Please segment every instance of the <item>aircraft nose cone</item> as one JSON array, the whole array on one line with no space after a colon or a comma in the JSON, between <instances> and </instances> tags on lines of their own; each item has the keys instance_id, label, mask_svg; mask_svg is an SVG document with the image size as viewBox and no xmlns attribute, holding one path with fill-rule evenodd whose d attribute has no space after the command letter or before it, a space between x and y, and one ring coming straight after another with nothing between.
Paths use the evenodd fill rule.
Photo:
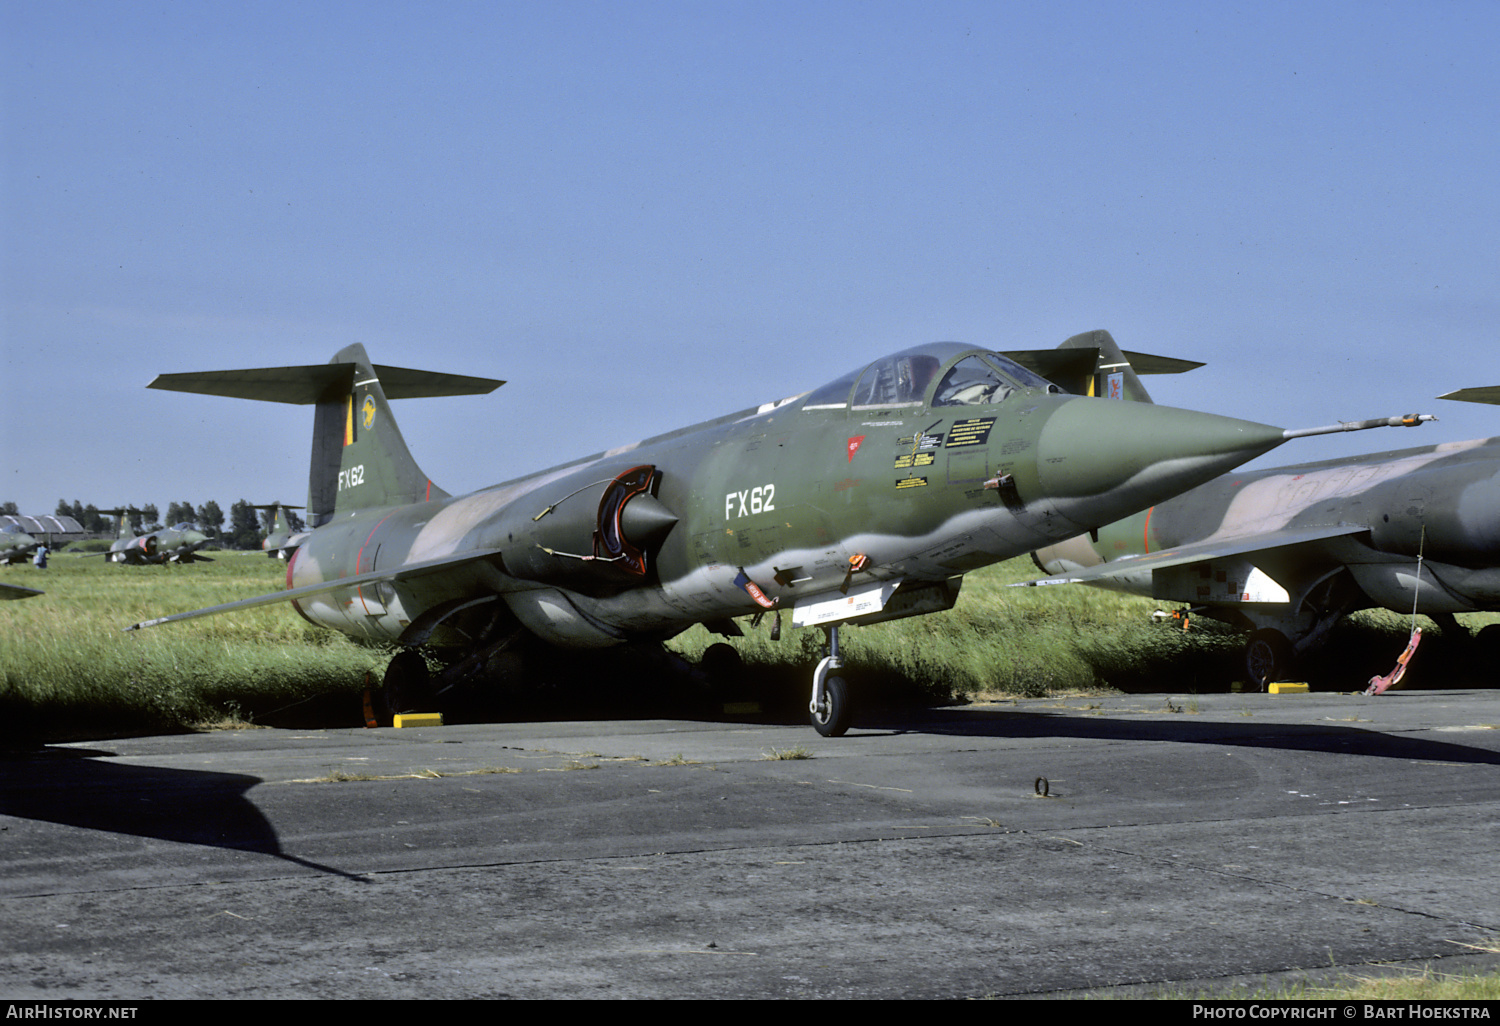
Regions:
<instances>
[{"instance_id":1,"label":"aircraft nose cone","mask_svg":"<svg viewBox=\"0 0 1500 1026\"><path fill-rule=\"evenodd\" d=\"M1107 523L1186 491L1280 445L1285 439L1282 428L1213 414L1127 401L1080 398L1062 404L1044 425L1038 440L1037 471L1042 494L1054 501L1056 511L1083 530Z\"/></svg>"}]
</instances>

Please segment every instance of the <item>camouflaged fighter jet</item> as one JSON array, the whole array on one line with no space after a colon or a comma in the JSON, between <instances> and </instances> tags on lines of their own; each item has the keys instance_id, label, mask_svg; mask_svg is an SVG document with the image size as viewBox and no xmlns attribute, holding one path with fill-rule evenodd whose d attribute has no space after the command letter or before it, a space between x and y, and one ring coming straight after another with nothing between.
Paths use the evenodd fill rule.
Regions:
<instances>
[{"instance_id":1,"label":"camouflaged fighter jet","mask_svg":"<svg viewBox=\"0 0 1500 1026\"><path fill-rule=\"evenodd\" d=\"M278 502L268 505L254 505L253 509L275 511L270 531L262 543L262 547L268 557L288 561L307 536L307 532L294 530L291 525L288 516L288 510L305 508L300 506L289 506Z\"/></svg>"},{"instance_id":2,"label":"camouflaged fighter jet","mask_svg":"<svg viewBox=\"0 0 1500 1026\"><path fill-rule=\"evenodd\" d=\"M0 563L15 564L31 560L40 544L52 549L59 538L69 540L81 537L85 533L81 524L70 516L51 514L32 516L16 514L0 514Z\"/></svg>"},{"instance_id":3,"label":"camouflaged fighter jet","mask_svg":"<svg viewBox=\"0 0 1500 1026\"><path fill-rule=\"evenodd\" d=\"M667 640L696 622L727 636L740 633L732 617L789 609L793 626L815 625L826 631L826 654L814 672L809 714L818 732L836 736L848 729L851 707L838 649L839 628L946 609L955 603L963 573L1112 521L1192 487L1279 445L1292 434L1280 428L1204 413L1069 394L1022 362L1083 376L1113 390L1121 355L1103 332L1065 342L1074 351L1009 354L957 343L926 344L868 363L819 388L454 498L419 469L397 428L388 399L487 393L500 381L371 365L361 345L348 346L323 365L161 375L149 387L315 406L306 539L289 564L287 591L138 623L126 630L285 600L314 624L403 646L386 671L385 692L391 709L428 684L422 647L452 658L443 680L471 671L521 632L567 648Z\"/></svg>"},{"instance_id":4,"label":"camouflaged fighter jet","mask_svg":"<svg viewBox=\"0 0 1500 1026\"><path fill-rule=\"evenodd\" d=\"M129 525L129 515L134 510L100 510L100 514L117 516L117 537L107 553L102 553L109 562L133 565L162 565L170 562L187 563L198 561L214 561L209 557L198 555L198 550L209 541L208 537L192 523L184 522L141 535L136 535Z\"/></svg>"},{"instance_id":5,"label":"camouflaged fighter jet","mask_svg":"<svg viewBox=\"0 0 1500 1026\"><path fill-rule=\"evenodd\" d=\"M0 524L0 563L15 564L29 561L40 543L16 523Z\"/></svg>"},{"instance_id":6,"label":"camouflaged fighter jet","mask_svg":"<svg viewBox=\"0 0 1500 1026\"><path fill-rule=\"evenodd\" d=\"M1344 615L1363 608L1382 607L1405 614L1421 613L1458 633L1456 613L1500 610L1500 439L1492 437L1251 472L1235 472L1097 531L1035 552L1037 564L1052 577L1036 583L1086 582L1189 605L1191 611L1252 631L1244 654L1248 679L1263 685L1292 674L1296 656L1311 650ZM1500 404L1500 388L1464 389L1439 398ZM1500 624L1479 631L1481 648L1500 658Z\"/></svg>"}]
</instances>

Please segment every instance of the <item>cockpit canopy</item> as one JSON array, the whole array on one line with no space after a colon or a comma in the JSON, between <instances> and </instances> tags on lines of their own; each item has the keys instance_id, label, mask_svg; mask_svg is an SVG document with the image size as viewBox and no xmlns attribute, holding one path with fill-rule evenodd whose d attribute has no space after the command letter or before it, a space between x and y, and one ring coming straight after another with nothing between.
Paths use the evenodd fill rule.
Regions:
<instances>
[{"instance_id":1,"label":"cockpit canopy","mask_svg":"<svg viewBox=\"0 0 1500 1026\"><path fill-rule=\"evenodd\" d=\"M193 523L189 522L180 522L171 526L171 530L184 532L191 531L199 531L198 527Z\"/></svg>"},{"instance_id":2,"label":"cockpit canopy","mask_svg":"<svg viewBox=\"0 0 1500 1026\"><path fill-rule=\"evenodd\" d=\"M945 342L922 345L891 355L843 376L809 394L802 405L803 410L852 408L856 410L908 406L959 406L997 403L1016 392L1033 388L1055 393L1063 391L1056 385L998 353L958 343Z\"/></svg>"}]
</instances>

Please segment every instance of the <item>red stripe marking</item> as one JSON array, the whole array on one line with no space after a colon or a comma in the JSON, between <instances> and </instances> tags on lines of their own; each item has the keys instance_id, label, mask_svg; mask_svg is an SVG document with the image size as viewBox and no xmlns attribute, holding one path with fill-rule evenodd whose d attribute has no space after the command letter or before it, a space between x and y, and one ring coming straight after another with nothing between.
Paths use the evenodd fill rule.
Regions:
<instances>
[{"instance_id":1,"label":"red stripe marking","mask_svg":"<svg viewBox=\"0 0 1500 1026\"><path fill-rule=\"evenodd\" d=\"M293 586L293 568L302 548L298 547L288 561L287 578L287 588L291 590ZM291 600L291 605L303 619L315 626L325 626L313 620L301 606L297 600Z\"/></svg>"},{"instance_id":2,"label":"red stripe marking","mask_svg":"<svg viewBox=\"0 0 1500 1026\"><path fill-rule=\"evenodd\" d=\"M365 548L378 531L385 521L392 514L388 514L374 526L357 553L356 562L354 570L356 575L362 572L361 567L363 559L363 553ZM362 591L362 586L356 586L356 592L362 604L364 601ZM368 606L366 610L368 613Z\"/></svg>"},{"instance_id":3,"label":"red stripe marking","mask_svg":"<svg viewBox=\"0 0 1500 1026\"><path fill-rule=\"evenodd\" d=\"M1149 539L1149 523L1154 509L1154 505L1146 510L1146 516L1143 528L1143 554L1149 554L1150 550Z\"/></svg>"}]
</instances>

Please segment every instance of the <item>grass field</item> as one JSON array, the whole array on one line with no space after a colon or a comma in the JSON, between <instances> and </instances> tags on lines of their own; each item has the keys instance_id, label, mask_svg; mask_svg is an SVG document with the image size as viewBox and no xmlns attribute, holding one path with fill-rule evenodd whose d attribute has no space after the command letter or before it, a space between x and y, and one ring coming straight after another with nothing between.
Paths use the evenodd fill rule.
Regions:
<instances>
[{"instance_id":1,"label":"grass field","mask_svg":"<svg viewBox=\"0 0 1500 1026\"><path fill-rule=\"evenodd\" d=\"M0 603L0 730L24 738L87 737L184 729L236 720L254 709L259 715L335 692L359 694L367 670L379 675L391 653L358 646L341 635L313 627L283 603L164 628L126 633L123 626L157 615L215 604L285 588L285 565L261 553L213 553L214 562L156 567L123 566L67 554L56 554L44 572L27 565L0 568L0 581L46 590L42 597Z\"/></svg>"},{"instance_id":2,"label":"grass field","mask_svg":"<svg viewBox=\"0 0 1500 1026\"><path fill-rule=\"evenodd\" d=\"M211 563L158 567L129 567L63 553L44 572L27 565L0 568L0 581L47 591L41 598L0 602L0 732L24 741L172 731L252 723L356 725L362 721L360 698L369 680L379 682L392 649L363 646L338 633L311 626L284 603L126 634L121 627L154 616L226 602L284 588L285 565L258 553L218 552ZM1190 631L1149 620L1156 603L1087 587L1009 588L1035 573L1024 557L968 575L957 607L949 612L840 632L846 672L862 701L937 703L1106 689L1189 693L1224 690L1238 673L1241 638L1201 618ZM575 662L554 658L532 691L562 698L549 706L512 679L492 689L520 714L588 716L591 695L614 695L610 714L630 711L633 690L619 687L621 678L635 685L657 668L606 652ZM1406 642L1407 618L1377 611L1349 618L1307 668L1310 680L1330 691L1361 689L1370 675L1389 670ZM772 643L769 617L734 642L747 664L744 677L769 692L802 696L820 653L821 631L788 629ZM1408 679L1412 685L1474 683L1437 636L1425 643ZM670 642L668 649L695 663L718 638L697 626ZM1471 627L1497 617L1466 618Z\"/></svg>"}]
</instances>

